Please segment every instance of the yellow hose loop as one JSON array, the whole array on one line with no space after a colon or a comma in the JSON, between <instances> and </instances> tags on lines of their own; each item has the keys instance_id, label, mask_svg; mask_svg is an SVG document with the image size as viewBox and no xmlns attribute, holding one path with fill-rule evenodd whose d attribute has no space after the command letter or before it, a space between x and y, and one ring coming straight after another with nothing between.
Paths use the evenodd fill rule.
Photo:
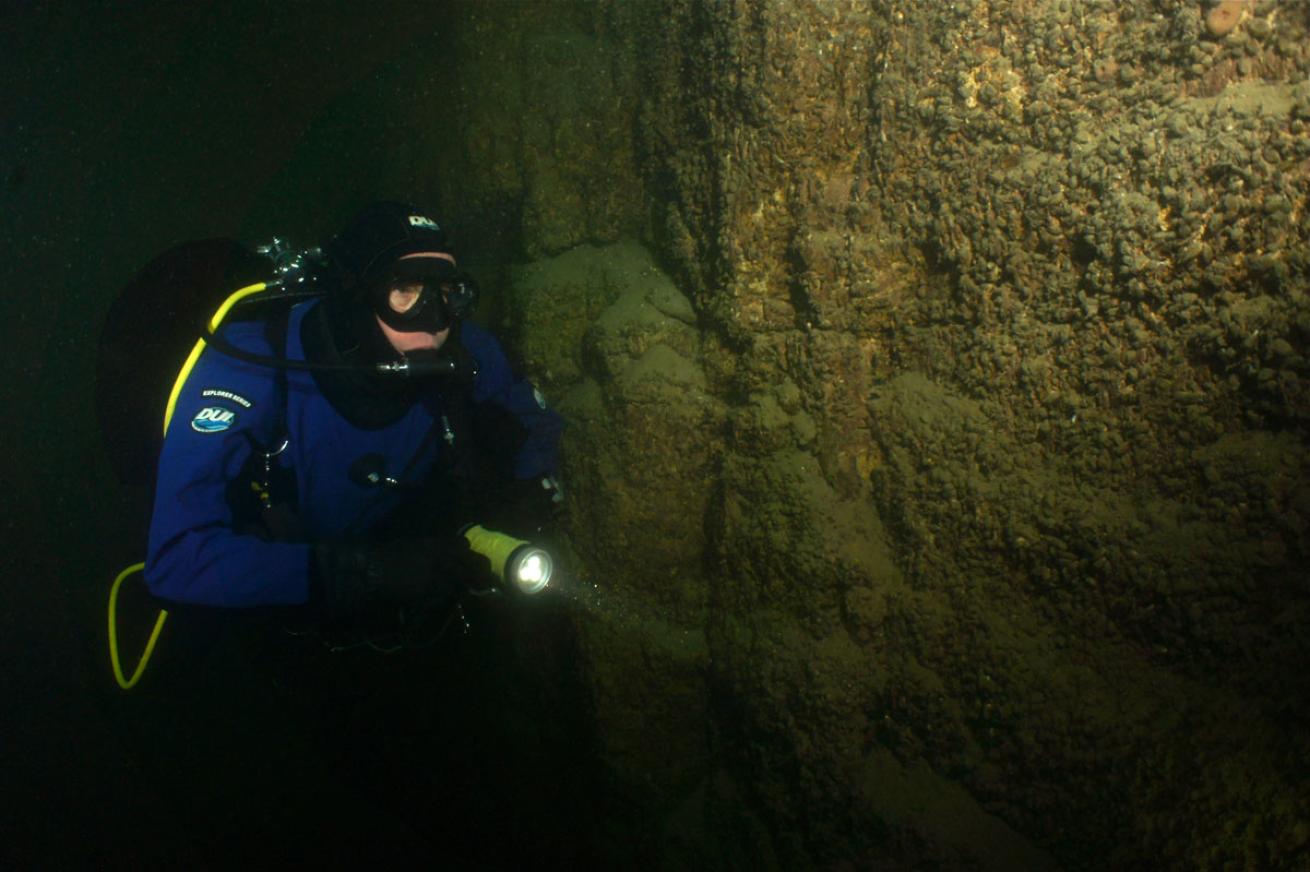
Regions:
<instances>
[{"instance_id":1,"label":"yellow hose loop","mask_svg":"<svg viewBox=\"0 0 1310 872\"><path fill-rule=\"evenodd\" d=\"M165 435L174 412L177 400L185 383L206 345L205 338L201 337L195 344L179 372L169 396L164 417L163 431ZM215 312L207 325L207 334L214 334L232 307L247 297L265 291L268 286L266 282L260 282L240 289L231 294Z\"/></svg>"},{"instance_id":2,"label":"yellow hose loop","mask_svg":"<svg viewBox=\"0 0 1310 872\"><path fill-rule=\"evenodd\" d=\"M116 681L122 689L129 690L137 684L144 672L164 626L168 613L164 608L160 610L146 646L130 679L124 676L119 655L117 632L117 602L119 590L125 579L144 568L144 563L139 562L126 568L119 573L111 587L108 608L108 634L111 663Z\"/></svg>"}]
</instances>

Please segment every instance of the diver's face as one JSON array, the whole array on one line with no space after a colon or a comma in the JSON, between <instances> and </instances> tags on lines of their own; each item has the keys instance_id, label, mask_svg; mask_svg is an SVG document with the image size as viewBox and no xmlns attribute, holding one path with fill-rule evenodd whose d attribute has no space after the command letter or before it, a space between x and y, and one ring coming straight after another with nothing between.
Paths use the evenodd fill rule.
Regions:
<instances>
[{"instance_id":1,"label":"diver's face","mask_svg":"<svg viewBox=\"0 0 1310 872\"><path fill-rule=\"evenodd\" d=\"M425 350L437 350L445 343L450 331L448 327L435 333L397 331L383 322L381 318L375 315L382 331L396 351L402 353ZM422 286L419 282L394 284L388 294L388 304L395 312L402 313L413 307L417 303ZM434 252L422 252L403 256L401 260L426 257L445 259L455 266L455 260L450 254Z\"/></svg>"}]
</instances>

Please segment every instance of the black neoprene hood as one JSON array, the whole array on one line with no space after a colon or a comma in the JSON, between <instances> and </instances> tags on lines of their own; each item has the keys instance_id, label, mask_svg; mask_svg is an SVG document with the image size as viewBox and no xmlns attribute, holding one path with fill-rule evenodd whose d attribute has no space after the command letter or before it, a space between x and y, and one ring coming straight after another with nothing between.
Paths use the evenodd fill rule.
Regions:
<instances>
[{"instance_id":1,"label":"black neoprene hood","mask_svg":"<svg viewBox=\"0 0 1310 872\"><path fill-rule=\"evenodd\" d=\"M344 228L327 246L328 253L348 275L352 284L365 283L400 257L418 252L439 252L451 254L451 246L444 230L421 210L410 204L391 201L384 201L367 206L354 215Z\"/></svg>"}]
</instances>

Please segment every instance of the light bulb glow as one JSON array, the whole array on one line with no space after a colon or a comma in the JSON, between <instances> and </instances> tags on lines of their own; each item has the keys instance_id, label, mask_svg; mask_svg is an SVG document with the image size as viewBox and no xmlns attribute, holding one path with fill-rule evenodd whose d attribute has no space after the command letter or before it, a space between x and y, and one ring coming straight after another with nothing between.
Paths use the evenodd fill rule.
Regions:
<instances>
[{"instance_id":1,"label":"light bulb glow","mask_svg":"<svg viewBox=\"0 0 1310 872\"><path fill-rule=\"evenodd\" d=\"M552 562L548 553L538 548L533 548L523 553L517 560L513 569L513 581L520 592L527 594L535 594L544 588L549 582L552 572Z\"/></svg>"}]
</instances>

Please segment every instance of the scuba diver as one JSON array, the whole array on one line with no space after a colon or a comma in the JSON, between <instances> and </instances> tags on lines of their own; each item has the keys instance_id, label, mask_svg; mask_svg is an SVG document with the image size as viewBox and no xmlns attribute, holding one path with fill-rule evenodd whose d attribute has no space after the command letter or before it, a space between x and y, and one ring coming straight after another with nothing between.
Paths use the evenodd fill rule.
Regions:
<instances>
[{"instance_id":1,"label":"scuba diver","mask_svg":"<svg viewBox=\"0 0 1310 872\"><path fill-rule=\"evenodd\" d=\"M218 313L172 388L157 469L144 575L149 592L166 607L236 609L290 605L328 625L412 620L415 614L455 602L459 592L494 586L534 593L549 580L549 555L478 525L509 505L524 529L559 511L562 496L557 477L557 446L563 423L529 382L516 378L502 349L490 333L467 319L479 297L476 282L460 269L445 230L413 205L386 201L363 208L321 251L284 259L283 277L252 298L262 317L243 320ZM111 649L118 667L111 596Z\"/></svg>"}]
</instances>

